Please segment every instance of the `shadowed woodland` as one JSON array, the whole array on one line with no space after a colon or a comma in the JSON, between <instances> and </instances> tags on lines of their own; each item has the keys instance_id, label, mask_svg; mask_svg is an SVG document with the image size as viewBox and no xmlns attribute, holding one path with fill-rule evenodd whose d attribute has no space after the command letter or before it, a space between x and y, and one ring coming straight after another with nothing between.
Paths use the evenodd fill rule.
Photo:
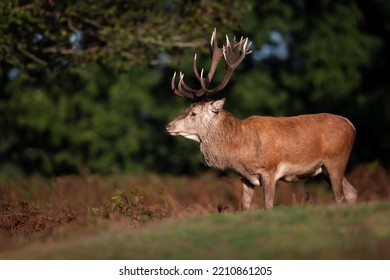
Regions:
<instances>
[{"instance_id":1,"label":"shadowed woodland","mask_svg":"<svg viewBox=\"0 0 390 280\"><path fill-rule=\"evenodd\" d=\"M2 1L0 25L0 106L1 116L0 177L4 180L34 174L53 175L76 174L84 171L110 173L136 173L153 172L175 174L196 174L204 170L197 145L189 141L170 137L164 130L164 125L188 105L188 101L175 96L170 89L170 81L174 71L181 70L186 74L186 82L194 84L192 65L193 53L198 53L198 67L208 67L208 41L214 28L218 30L220 46L225 42L224 34L248 37L252 42L252 52L237 69L222 95L227 97L226 108L241 119L253 115L292 115L305 113L328 112L342 115L350 119L357 128L357 137L351 160L351 166L364 162L377 162L388 167L390 155L389 140L390 106L389 83L389 22L390 6L386 1L376 0L368 5L363 1L299 1L293 4L282 1L222 1L215 3L204 1L146 1L140 3L131 1L36 1ZM215 79L216 83L223 75L224 68L218 67Z\"/></svg>"}]
</instances>

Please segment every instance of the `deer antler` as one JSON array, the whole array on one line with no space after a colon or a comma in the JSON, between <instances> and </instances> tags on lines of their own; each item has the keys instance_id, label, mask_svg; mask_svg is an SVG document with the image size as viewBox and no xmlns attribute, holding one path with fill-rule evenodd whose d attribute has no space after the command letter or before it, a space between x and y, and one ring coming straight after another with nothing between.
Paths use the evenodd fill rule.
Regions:
<instances>
[{"instance_id":1,"label":"deer antler","mask_svg":"<svg viewBox=\"0 0 390 280\"><path fill-rule=\"evenodd\" d=\"M197 53L194 57L193 66L194 75L200 83L201 87L200 89L194 89L188 86L184 81L184 74L180 73L180 78L177 89L175 86L176 71L174 74L171 83L172 90L179 96L188 98L192 100L199 100L206 99L211 95L222 90L227 84L237 66L240 64L247 54L251 53L250 49L251 41L248 45L248 38L241 37L240 41L236 42L234 37L232 44L226 34L226 46L219 48L217 44L217 39L216 30L215 28L211 36L210 45L211 63L209 71L206 77L203 76L204 69L202 69L200 75L196 65ZM223 79L219 85L210 89L210 85L218 64L222 59L224 57L225 65L225 74ZM237 51L233 50L237 49Z\"/></svg>"}]
</instances>

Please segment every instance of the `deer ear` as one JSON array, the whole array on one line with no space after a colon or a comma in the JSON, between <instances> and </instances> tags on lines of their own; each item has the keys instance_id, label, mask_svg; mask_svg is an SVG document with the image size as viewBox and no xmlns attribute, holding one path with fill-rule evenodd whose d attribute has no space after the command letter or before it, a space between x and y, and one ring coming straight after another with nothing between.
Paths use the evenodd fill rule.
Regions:
<instances>
[{"instance_id":1,"label":"deer ear","mask_svg":"<svg viewBox=\"0 0 390 280\"><path fill-rule=\"evenodd\" d=\"M227 99L224 98L211 102L211 109L213 113L220 113L218 112L222 109L224 104L226 100Z\"/></svg>"}]
</instances>

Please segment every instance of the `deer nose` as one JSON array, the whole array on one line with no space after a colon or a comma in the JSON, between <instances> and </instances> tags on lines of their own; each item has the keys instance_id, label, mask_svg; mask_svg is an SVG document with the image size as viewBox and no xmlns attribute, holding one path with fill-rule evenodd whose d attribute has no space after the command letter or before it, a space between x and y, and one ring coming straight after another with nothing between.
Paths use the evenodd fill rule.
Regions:
<instances>
[{"instance_id":1,"label":"deer nose","mask_svg":"<svg viewBox=\"0 0 390 280\"><path fill-rule=\"evenodd\" d=\"M172 126L169 122L165 127L168 132L172 127Z\"/></svg>"}]
</instances>

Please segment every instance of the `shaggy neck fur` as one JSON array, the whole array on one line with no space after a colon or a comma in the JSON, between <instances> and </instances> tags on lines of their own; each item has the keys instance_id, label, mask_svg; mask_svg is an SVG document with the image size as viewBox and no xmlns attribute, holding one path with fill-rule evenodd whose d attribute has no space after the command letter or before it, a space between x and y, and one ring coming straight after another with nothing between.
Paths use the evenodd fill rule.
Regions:
<instances>
[{"instance_id":1,"label":"shaggy neck fur","mask_svg":"<svg viewBox=\"0 0 390 280\"><path fill-rule=\"evenodd\" d=\"M204 134L200 136L200 149L203 155L205 161L208 166L215 167L219 169L224 169L228 167L232 167L232 162L234 162L234 151L240 148L240 138L241 130L240 121L227 111L221 110L218 114L217 120L211 124L204 130Z\"/></svg>"}]
</instances>

